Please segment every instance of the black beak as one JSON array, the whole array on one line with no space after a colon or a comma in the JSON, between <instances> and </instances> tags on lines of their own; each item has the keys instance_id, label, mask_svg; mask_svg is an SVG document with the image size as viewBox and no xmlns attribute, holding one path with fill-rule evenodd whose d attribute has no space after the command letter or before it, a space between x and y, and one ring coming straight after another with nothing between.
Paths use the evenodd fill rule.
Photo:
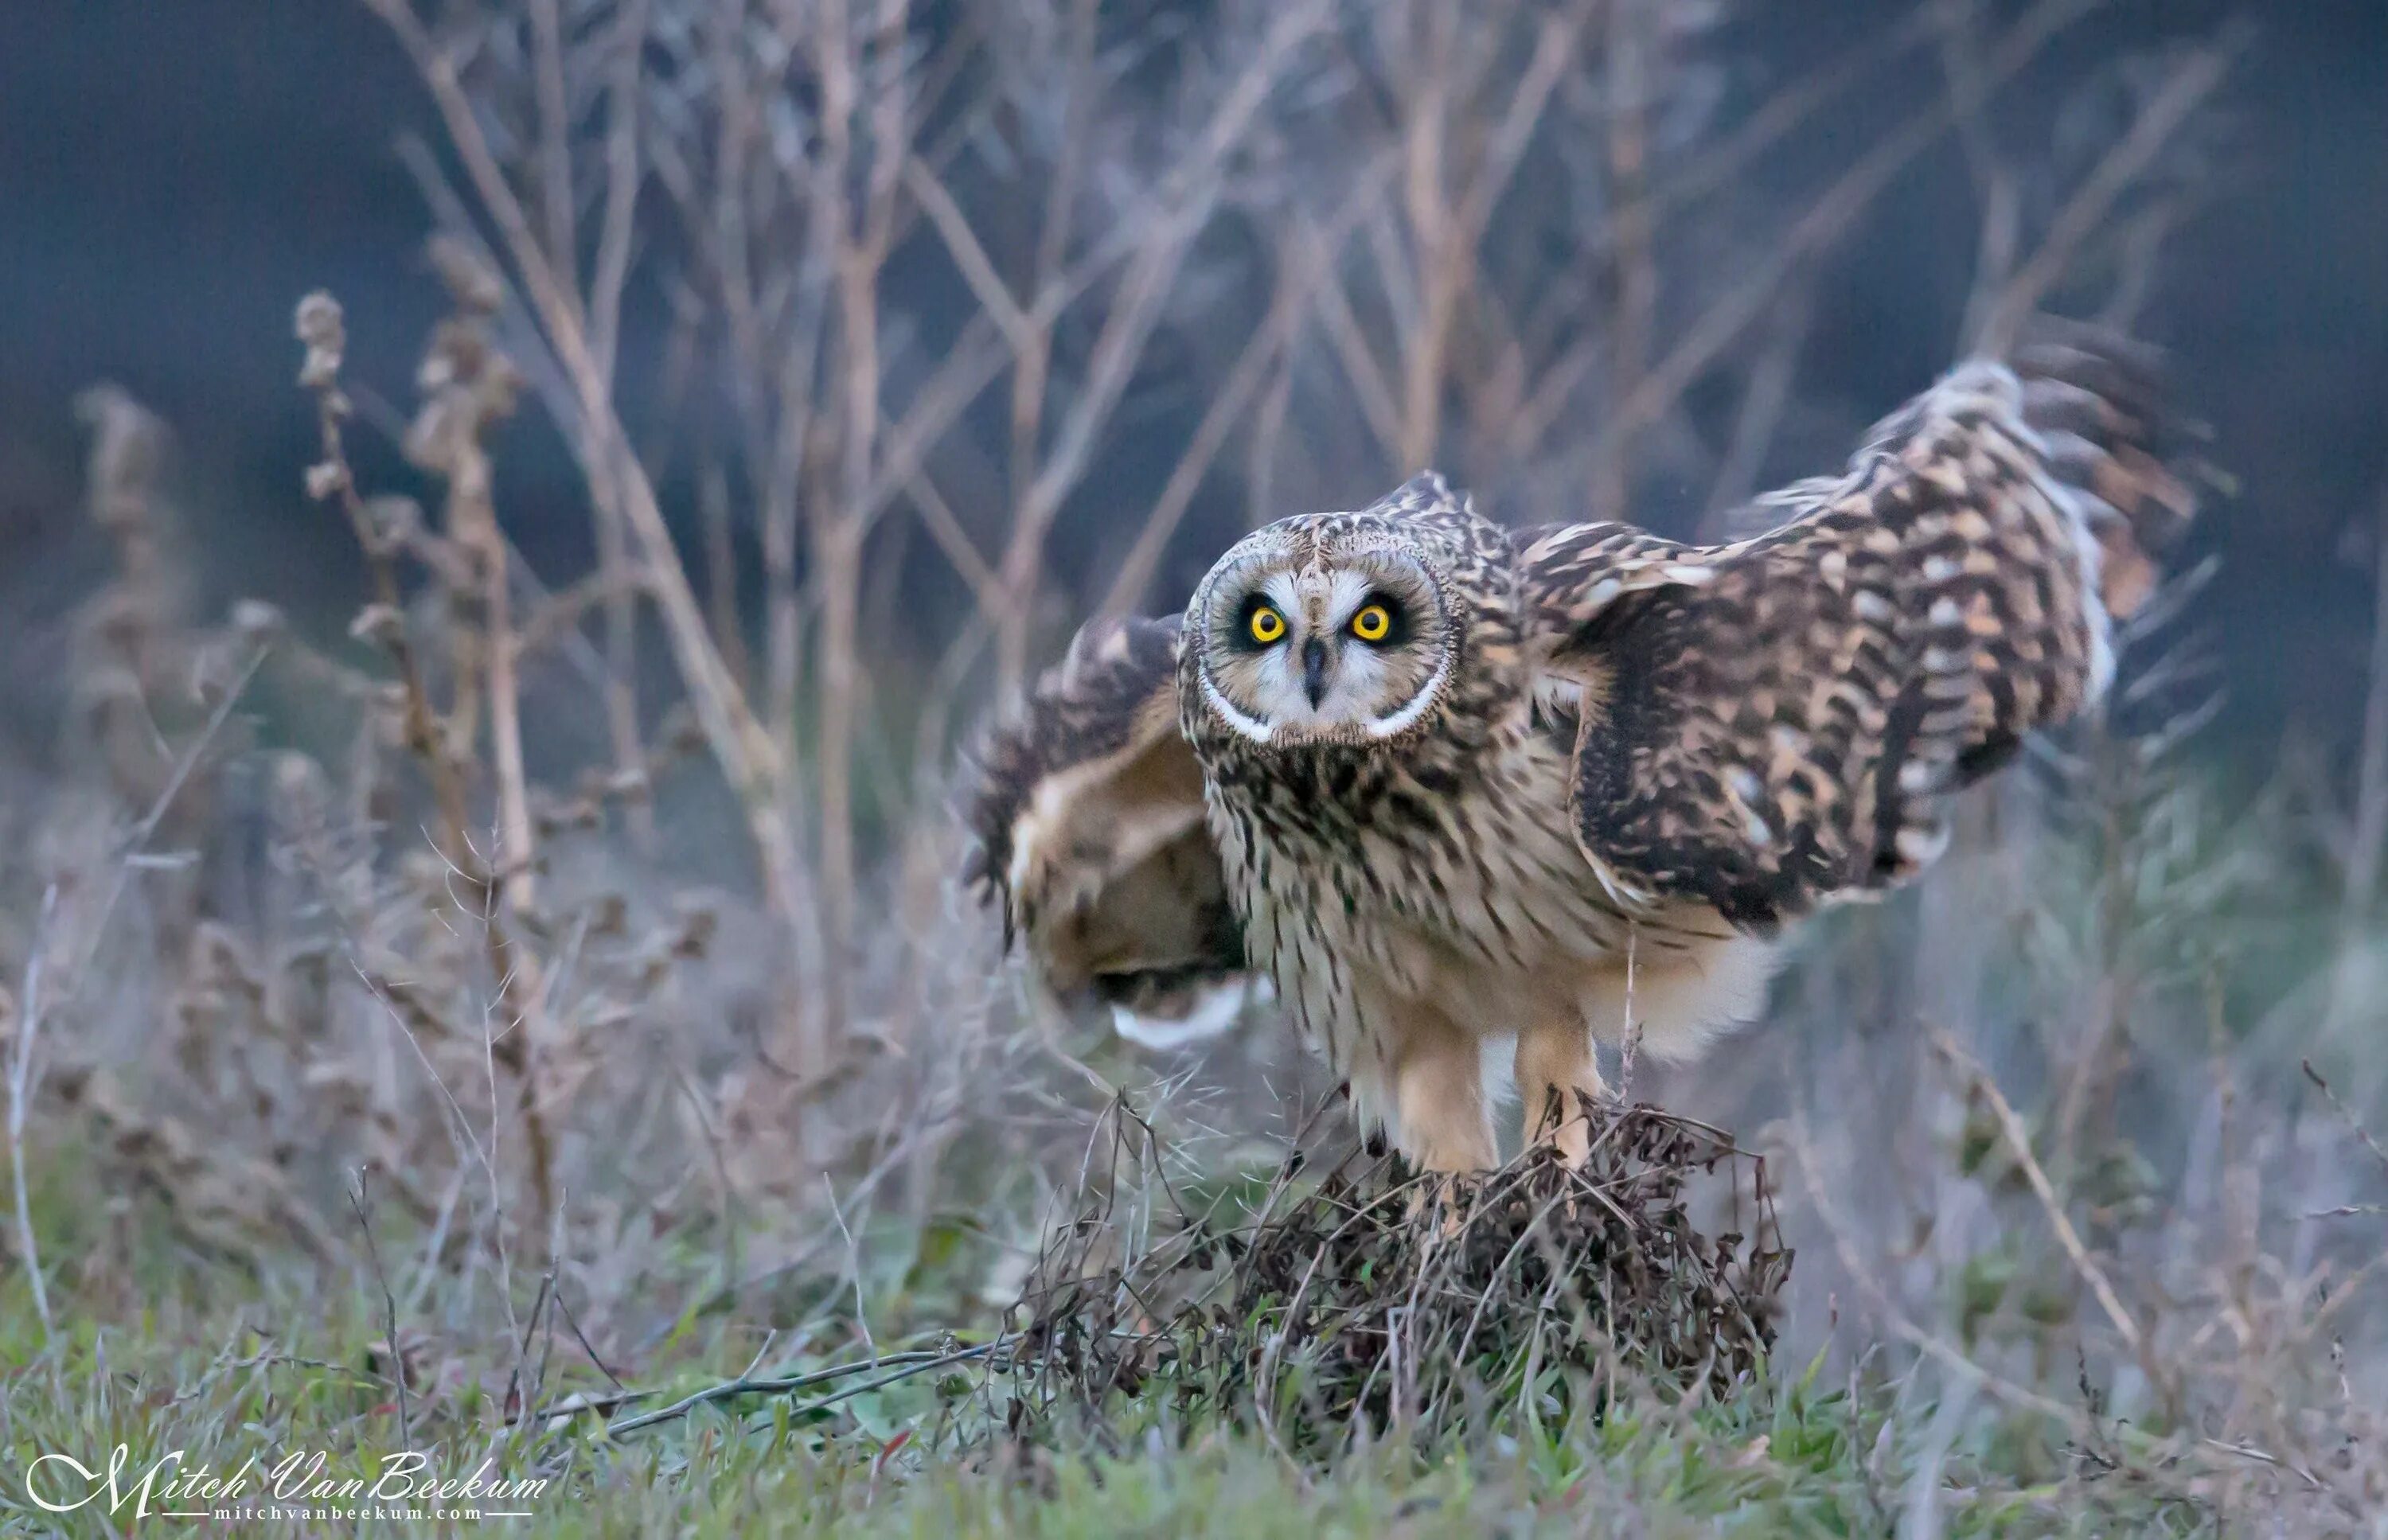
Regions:
<instances>
[{"instance_id":1,"label":"black beak","mask_svg":"<svg viewBox=\"0 0 2388 1540\"><path fill-rule=\"evenodd\" d=\"M1314 709L1321 703L1326 688L1327 652L1322 641L1314 637L1304 642L1302 651L1304 690Z\"/></svg>"}]
</instances>

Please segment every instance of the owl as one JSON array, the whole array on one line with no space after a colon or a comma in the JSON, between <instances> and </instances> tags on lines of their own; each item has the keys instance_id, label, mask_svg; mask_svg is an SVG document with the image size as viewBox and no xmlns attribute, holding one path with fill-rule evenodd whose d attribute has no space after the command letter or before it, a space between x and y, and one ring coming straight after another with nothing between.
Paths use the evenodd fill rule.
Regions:
<instances>
[{"instance_id":1,"label":"owl","mask_svg":"<svg viewBox=\"0 0 2388 1540\"><path fill-rule=\"evenodd\" d=\"M2026 733L2068 719L2100 696L2114 672L2113 627L2151 592L2156 554L2194 511L2189 480L2163 450L2149 358L2115 338L2046 333L2005 360L1969 360L1876 427L1840 475L1794 484L1751 511L1772 527L1729 545L1684 546L1617 523L1506 530L1429 473L1361 511L1295 515L1249 534L1216 561L1180 616L1096 621L984 748L970 814L979 847L972 867L1053 991L1162 1015L1247 978L1266 982L1302 1038L1348 1081L1359 1114L1427 1170L1469 1172L1497 1163L1488 1070L1511 1063L1529 1136L1581 1159L1587 1135L1576 1092L1603 1093L1596 1044L1632 1041L1656 1058L1683 1059L1761 1008L1783 928L1826 904L1883 894L1932 863L1946 842L1951 798L2014 756Z\"/></svg>"}]
</instances>

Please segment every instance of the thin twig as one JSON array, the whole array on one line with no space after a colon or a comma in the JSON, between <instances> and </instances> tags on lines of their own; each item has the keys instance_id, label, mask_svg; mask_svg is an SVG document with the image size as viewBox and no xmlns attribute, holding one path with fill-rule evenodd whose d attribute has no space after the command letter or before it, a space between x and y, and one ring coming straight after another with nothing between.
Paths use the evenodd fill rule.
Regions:
<instances>
[{"instance_id":1,"label":"thin twig","mask_svg":"<svg viewBox=\"0 0 2388 1540\"><path fill-rule=\"evenodd\" d=\"M401 1447L412 1448L412 1420L404 1347L401 1341L397 1302L377 1248L368 1198L366 1168L358 1168L355 1186L348 1194L364 1238L369 1261L384 1300L386 1339L392 1365L391 1381L394 1384L400 1424Z\"/></svg>"},{"instance_id":2,"label":"thin twig","mask_svg":"<svg viewBox=\"0 0 2388 1540\"><path fill-rule=\"evenodd\" d=\"M11 1043L7 1121L19 1258L27 1275L46 1345L54 1342L54 1325L32 1220L26 1172L25 1130L32 1090L32 1054L44 1010L43 989L47 949L55 922L58 890L55 882L45 886L25 972Z\"/></svg>"},{"instance_id":3,"label":"thin twig","mask_svg":"<svg viewBox=\"0 0 2388 1540\"><path fill-rule=\"evenodd\" d=\"M2006 1405L2045 1417L2065 1428L2077 1442L2087 1445L2108 1437L2153 1467L2178 1455L2182 1445L2123 1422L2105 1428L2075 1408L2035 1392L1983 1367L1961 1348L1912 1321L1889 1296L1877 1273L1858 1256L1846 1225L1823 1188L1805 1106L1796 1106L1791 1119L1794 1145L1803 1186L1822 1220L1847 1275L1870 1300L1895 1335L1983 1389ZM2229 1453L2293 1470L2314 1488L2323 1484L2308 1471L2252 1450L2219 1445Z\"/></svg>"},{"instance_id":4,"label":"thin twig","mask_svg":"<svg viewBox=\"0 0 2388 1540\"><path fill-rule=\"evenodd\" d=\"M2334 1091L2307 1059L2300 1059L2301 1067L2305 1075L2322 1093L2342 1120L2359 1142L2381 1165L2384 1170L2388 1170L2388 1149L2383 1149L2349 1108L2338 1098Z\"/></svg>"},{"instance_id":5,"label":"thin twig","mask_svg":"<svg viewBox=\"0 0 2388 1540\"><path fill-rule=\"evenodd\" d=\"M865 1352L876 1358L877 1350L868 1323L860 1253L852 1233L846 1223L829 1173L823 1172L823 1184L832 1205L833 1218L845 1244L854 1293L857 1327L863 1339Z\"/></svg>"},{"instance_id":6,"label":"thin twig","mask_svg":"<svg viewBox=\"0 0 2388 1540\"><path fill-rule=\"evenodd\" d=\"M1971 1085L1990 1105L2008 1144L2042 1206L2062 1247L2090 1287L2113 1325L2148 1371L2152 1384L2166 1384L2169 1378L2151 1356L2139 1325L2125 1307L2103 1269L2085 1247L2031 1147L2029 1135L2016 1113L1988 1072L1944 1029L1935 1027L1930 1029L1937 1049L1964 1074Z\"/></svg>"}]
</instances>

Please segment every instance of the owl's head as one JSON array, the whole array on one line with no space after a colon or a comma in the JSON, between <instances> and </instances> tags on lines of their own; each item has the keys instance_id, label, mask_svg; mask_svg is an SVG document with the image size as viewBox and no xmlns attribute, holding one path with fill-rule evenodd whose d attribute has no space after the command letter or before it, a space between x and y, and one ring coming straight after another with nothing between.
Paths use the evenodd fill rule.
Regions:
<instances>
[{"instance_id":1,"label":"owl's head","mask_svg":"<svg viewBox=\"0 0 2388 1540\"><path fill-rule=\"evenodd\" d=\"M1312 515L1281 521L1247 536L1219 561L1196 592L1186 619L1203 710L1234 735L1263 747L1390 744L1414 737L1431 725L1448 689L1459 650L1460 621L1447 597L1448 587L1432 557L1397 531L1334 516Z\"/></svg>"}]
</instances>

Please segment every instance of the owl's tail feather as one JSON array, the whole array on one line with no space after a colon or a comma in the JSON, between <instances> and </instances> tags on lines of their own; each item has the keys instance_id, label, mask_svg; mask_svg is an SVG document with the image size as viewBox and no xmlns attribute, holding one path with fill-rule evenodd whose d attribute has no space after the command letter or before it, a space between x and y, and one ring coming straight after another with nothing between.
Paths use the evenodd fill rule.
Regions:
<instances>
[{"instance_id":1,"label":"owl's tail feather","mask_svg":"<svg viewBox=\"0 0 2388 1540\"><path fill-rule=\"evenodd\" d=\"M2204 426L2174 414L2166 405L2160 352L2104 328L2045 319L2036 323L2008 361L2022 385L2024 419L2045 447L2051 469L2070 489L2101 551L2099 595L2108 613L2119 619L2131 615L2159 584L2158 555L2180 536L2196 512L2199 488L2224 486L2224 478L2190 451L2207 437Z\"/></svg>"}]
</instances>

